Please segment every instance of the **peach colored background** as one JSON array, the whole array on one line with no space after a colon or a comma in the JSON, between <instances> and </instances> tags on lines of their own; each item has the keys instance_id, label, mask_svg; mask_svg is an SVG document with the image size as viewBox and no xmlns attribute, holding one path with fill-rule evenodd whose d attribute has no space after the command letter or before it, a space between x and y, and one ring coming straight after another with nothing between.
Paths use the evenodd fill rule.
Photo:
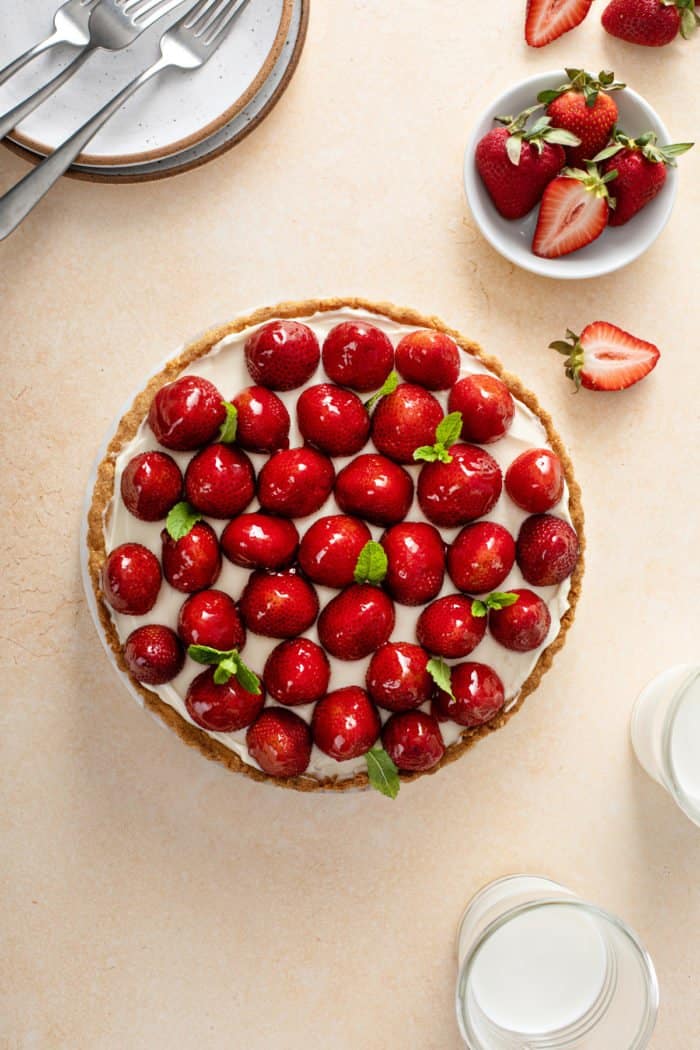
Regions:
<instances>
[{"instance_id":1,"label":"peach colored background","mask_svg":"<svg viewBox=\"0 0 700 1050\"><path fill-rule=\"evenodd\" d=\"M682 159L680 198L670 225L649 254L619 275L575 286L536 280L501 260L476 233L461 194L462 148L474 117L509 80L563 64L611 67L655 104L678 140L700 136L696 77L699 41L657 53L633 49L603 35L595 7L586 26L541 53L520 44L521 3L475 5L461 0L314 0L308 45L290 89L268 120L237 149L210 165L170 182L121 188L64 181L0 250L0 311L3 335L3 624L2 956L0 1046L13 1050L219 1050L313 1050L394 1047L459 1050L453 1011L453 934L465 900L488 879L519 869L547 873L623 916L640 932L658 966L663 1002L653 1050L689 1050L700 1045L700 833L636 766L628 744L628 716L635 694L653 674L675 661L697 659L698 287L700 148ZM365 294L435 312L482 343L540 395L571 451L584 492L589 549L583 596L569 642L540 689L508 727L442 773L407 787L394 805L378 795L306 797L256 785L209 765L145 716L128 697L99 646L80 587L77 538L88 467L106 427L143 375L186 336L249 307L314 294ZM573 397L549 340L598 317L613 320L660 344L663 356L655 375L625 395ZM4 150L0 155L0 188L8 187L27 167Z\"/></svg>"}]
</instances>

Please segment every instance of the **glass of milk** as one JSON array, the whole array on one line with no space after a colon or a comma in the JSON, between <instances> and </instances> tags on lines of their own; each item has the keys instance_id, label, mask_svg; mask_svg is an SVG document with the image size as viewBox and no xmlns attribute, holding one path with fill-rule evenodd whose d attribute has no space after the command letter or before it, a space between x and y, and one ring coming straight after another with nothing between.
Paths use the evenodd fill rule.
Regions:
<instances>
[{"instance_id":1,"label":"glass of milk","mask_svg":"<svg viewBox=\"0 0 700 1050\"><path fill-rule=\"evenodd\" d=\"M631 720L631 734L633 746L639 761L648 774L662 785L691 820L700 826L700 665L683 664L673 667L658 675L642 692L636 701Z\"/></svg>"},{"instance_id":2,"label":"glass of milk","mask_svg":"<svg viewBox=\"0 0 700 1050\"><path fill-rule=\"evenodd\" d=\"M457 1016L461 1034L470 1050L644 1050L650 1041L658 1009L658 985L652 961L634 933L619 919L586 902L565 887L542 876L514 875L490 883L471 900L460 923L457 945L459 969L456 994Z\"/></svg>"}]
</instances>

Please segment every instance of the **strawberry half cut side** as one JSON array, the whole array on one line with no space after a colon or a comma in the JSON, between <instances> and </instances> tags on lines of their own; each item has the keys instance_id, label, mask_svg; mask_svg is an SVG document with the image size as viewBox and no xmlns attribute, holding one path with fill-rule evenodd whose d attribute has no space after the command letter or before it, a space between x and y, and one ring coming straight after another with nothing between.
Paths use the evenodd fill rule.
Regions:
<instances>
[{"instance_id":1,"label":"strawberry half cut side","mask_svg":"<svg viewBox=\"0 0 700 1050\"><path fill-rule=\"evenodd\" d=\"M592 5L592 0L528 0L525 19L525 39L529 46L534 47L544 46L581 24L586 17Z\"/></svg>"},{"instance_id":2,"label":"strawberry half cut side","mask_svg":"<svg viewBox=\"0 0 700 1050\"><path fill-rule=\"evenodd\" d=\"M587 172L577 169L566 169L547 186L543 196L532 246L534 254L546 258L557 258L586 246L602 234L608 222L609 209L614 207L614 202L609 196L606 183L616 177L618 171L614 170L601 176L594 165L589 165Z\"/></svg>"},{"instance_id":3,"label":"strawberry half cut side","mask_svg":"<svg viewBox=\"0 0 700 1050\"><path fill-rule=\"evenodd\" d=\"M588 325L578 336L568 329L566 341L555 341L549 346L568 357L565 363L565 374L574 381L577 390L582 386L588 389L601 391L617 391L630 387L648 375L656 365L661 353L654 344L640 339L628 332L608 322L597 321Z\"/></svg>"}]
</instances>

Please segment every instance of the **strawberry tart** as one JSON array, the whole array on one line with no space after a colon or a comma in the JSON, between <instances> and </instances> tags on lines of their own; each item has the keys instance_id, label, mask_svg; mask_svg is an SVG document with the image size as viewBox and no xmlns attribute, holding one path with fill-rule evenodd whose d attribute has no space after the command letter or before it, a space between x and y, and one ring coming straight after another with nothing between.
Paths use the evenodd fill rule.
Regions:
<instances>
[{"instance_id":1,"label":"strawberry tart","mask_svg":"<svg viewBox=\"0 0 700 1050\"><path fill-rule=\"evenodd\" d=\"M103 638L143 703L187 743L236 772L299 790L342 790L370 785L394 798L401 784L455 760L479 737L503 726L547 671L573 619L583 568L583 517L570 460L537 400L474 344L429 316L357 298L284 303L209 331L153 376L120 421L97 470L88 517L88 569Z\"/></svg>"}]
</instances>

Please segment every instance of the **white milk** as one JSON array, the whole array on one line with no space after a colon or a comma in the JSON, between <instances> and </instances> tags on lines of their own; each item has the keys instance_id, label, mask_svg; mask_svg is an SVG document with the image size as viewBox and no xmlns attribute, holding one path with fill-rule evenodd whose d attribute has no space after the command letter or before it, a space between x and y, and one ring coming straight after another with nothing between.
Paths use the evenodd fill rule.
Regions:
<instances>
[{"instance_id":1,"label":"white milk","mask_svg":"<svg viewBox=\"0 0 700 1050\"><path fill-rule=\"evenodd\" d=\"M631 729L632 742L639 761L649 775L664 785L662 745L665 721L674 698L693 670L691 665L678 665L664 671L651 681L639 695L632 714Z\"/></svg>"},{"instance_id":2,"label":"white milk","mask_svg":"<svg viewBox=\"0 0 700 1050\"><path fill-rule=\"evenodd\" d=\"M676 780L684 793L696 804L700 807L700 677L696 677L690 684L684 694L676 713L670 739L670 758L672 770Z\"/></svg>"}]
</instances>

